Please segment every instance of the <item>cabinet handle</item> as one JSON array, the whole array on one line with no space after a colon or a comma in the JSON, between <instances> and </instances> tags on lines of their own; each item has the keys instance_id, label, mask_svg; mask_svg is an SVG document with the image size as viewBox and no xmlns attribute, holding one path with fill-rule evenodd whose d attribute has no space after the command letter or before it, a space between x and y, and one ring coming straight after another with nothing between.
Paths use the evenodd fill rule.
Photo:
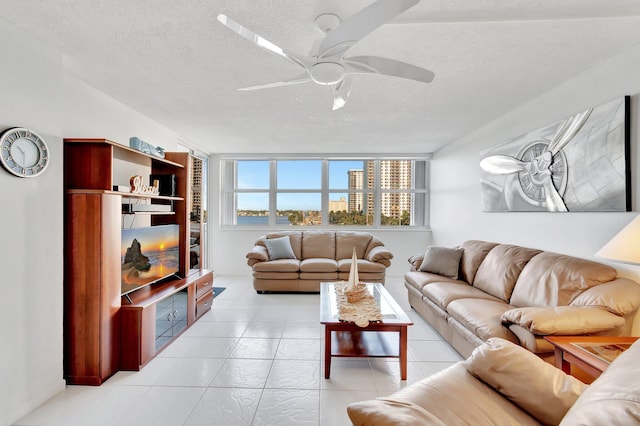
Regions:
<instances>
[{"instance_id":1,"label":"cabinet handle","mask_svg":"<svg viewBox=\"0 0 640 426\"><path fill-rule=\"evenodd\" d=\"M167 318L168 321L171 322L173 318L171 313L168 313Z\"/></svg>"},{"instance_id":2,"label":"cabinet handle","mask_svg":"<svg viewBox=\"0 0 640 426\"><path fill-rule=\"evenodd\" d=\"M177 310L174 310L172 313L174 319L176 319L178 317L179 313Z\"/></svg>"},{"instance_id":3,"label":"cabinet handle","mask_svg":"<svg viewBox=\"0 0 640 426\"><path fill-rule=\"evenodd\" d=\"M213 283L209 282L206 282L202 284L202 287L205 287Z\"/></svg>"}]
</instances>

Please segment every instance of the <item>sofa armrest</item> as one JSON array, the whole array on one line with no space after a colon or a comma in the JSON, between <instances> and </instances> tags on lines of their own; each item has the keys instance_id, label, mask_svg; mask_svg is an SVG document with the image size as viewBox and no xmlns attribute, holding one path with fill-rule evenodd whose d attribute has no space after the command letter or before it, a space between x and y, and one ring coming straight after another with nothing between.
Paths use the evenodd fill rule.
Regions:
<instances>
[{"instance_id":1,"label":"sofa armrest","mask_svg":"<svg viewBox=\"0 0 640 426\"><path fill-rule=\"evenodd\" d=\"M247 264L252 267L255 263L264 262L269 260L268 253L266 247L260 245L256 245L247 253L246 258L248 259Z\"/></svg>"},{"instance_id":2,"label":"sofa armrest","mask_svg":"<svg viewBox=\"0 0 640 426\"><path fill-rule=\"evenodd\" d=\"M522 347L500 338L490 338L483 344L477 347L465 363L468 371L514 403L542 423L548 425L557 425L562 419L570 408L588 386L563 372Z\"/></svg>"},{"instance_id":3,"label":"sofa armrest","mask_svg":"<svg viewBox=\"0 0 640 426\"><path fill-rule=\"evenodd\" d=\"M423 408L410 402L396 401L385 399L377 399L352 403L347 406L347 413L351 421L354 426L381 425L418 425L445 426L445 424Z\"/></svg>"},{"instance_id":4,"label":"sofa armrest","mask_svg":"<svg viewBox=\"0 0 640 426\"><path fill-rule=\"evenodd\" d=\"M592 287L579 294L570 304L571 306L582 307L601 307L614 314L625 316L634 312L640 305L640 285L634 281L623 278L618 278L613 281Z\"/></svg>"},{"instance_id":5,"label":"sofa armrest","mask_svg":"<svg viewBox=\"0 0 640 426\"><path fill-rule=\"evenodd\" d=\"M376 246L369 251L365 257L367 261L368 260L372 262L385 263L386 260L388 264L393 257L393 254L387 249L383 246Z\"/></svg>"},{"instance_id":6,"label":"sofa armrest","mask_svg":"<svg viewBox=\"0 0 640 426\"><path fill-rule=\"evenodd\" d=\"M408 258L408 262L410 263L411 267L411 271L418 271L424 259L425 255L424 253L421 254L413 255Z\"/></svg>"},{"instance_id":7,"label":"sofa armrest","mask_svg":"<svg viewBox=\"0 0 640 426\"><path fill-rule=\"evenodd\" d=\"M504 323L516 324L538 335L582 335L609 330L625 324L625 319L606 310L598 307L557 306L559 307L530 307L510 309L502 314L501 319Z\"/></svg>"}]
</instances>

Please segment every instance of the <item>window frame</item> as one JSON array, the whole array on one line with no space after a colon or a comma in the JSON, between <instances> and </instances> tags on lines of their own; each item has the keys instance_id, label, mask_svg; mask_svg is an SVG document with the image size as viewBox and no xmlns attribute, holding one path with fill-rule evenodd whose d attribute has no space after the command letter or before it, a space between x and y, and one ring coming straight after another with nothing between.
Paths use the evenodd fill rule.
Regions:
<instances>
[{"instance_id":1,"label":"window frame","mask_svg":"<svg viewBox=\"0 0 640 426\"><path fill-rule=\"evenodd\" d=\"M219 204L220 208L219 223L220 229L259 229L290 230L292 225L280 225L276 224L277 200L278 194L287 193L314 193L321 195L321 225L298 225L295 229L308 230L318 229L361 230L420 230L429 229L430 171L431 154L375 155L346 154L332 155L306 155L226 154L215 156L218 161L220 173L219 188ZM338 225L329 223L329 194L355 192L347 188L329 188L330 162L339 160L350 161L374 161L373 188L364 188L356 191L361 192L366 203L368 193L373 194L374 221L372 225ZM321 175L321 188L315 189L277 188L277 161L310 160L320 161ZM241 193L261 193L268 194L268 204L269 216L267 225L237 225L237 195ZM389 189L382 189L380 179L380 162L387 160L405 160L414 161L412 170L416 171L415 162L423 162L424 166L419 173L413 173L411 188ZM412 225L381 225L381 201L383 193L410 193L412 210L410 214ZM269 161L269 188L237 188L237 161ZM416 212L416 194L422 194L423 212ZM423 188L416 188L416 179L424 178Z\"/></svg>"}]
</instances>

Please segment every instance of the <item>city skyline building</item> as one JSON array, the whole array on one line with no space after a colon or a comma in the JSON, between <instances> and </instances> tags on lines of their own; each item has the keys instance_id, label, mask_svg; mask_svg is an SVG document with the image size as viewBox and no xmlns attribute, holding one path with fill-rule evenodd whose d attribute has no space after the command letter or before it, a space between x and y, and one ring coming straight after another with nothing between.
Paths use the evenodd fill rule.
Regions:
<instances>
[{"instance_id":1,"label":"city skyline building","mask_svg":"<svg viewBox=\"0 0 640 426\"><path fill-rule=\"evenodd\" d=\"M351 169L347 171L348 177L348 181L349 189L363 189L364 171L361 169ZM363 210L364 206L364 194L361 192L349 192L348 199L348 212L358 212Z\"/></svg>"},{"instance_id":2,"label":"city skyline building","mask_svg":"<svg viewBox=\"0 0 640 426\"><path fill-rule=\"evenodd\" d=\"M383 190L380 195L380 210L383 215L398 218L406 211L411 212L411 192L384 192L384 190L409 190L412 186L412 160L382 160L380 164L380 188ZM349 182L349 189L363 190L365 182L367 188L373 188L375 176L375 161L365 161L365 170L355 169L348 170ZM367 195L366 206L364 200L365 194L361 192L349 192L349 211L373 211L375 202L373 194Z\"/></svg>"},{"instance_id":3,"label":"city skyline building","mask_svg":"<svg viewBox=\"0 0 640 426\"><path fill-rule=\"evenodd\" d=\"M345 197L340 197L340 199L338 200L329 200L329 211L339 212L340 211L348 211L348 203Z\"/></svg>"},{"instance_id":4,"label":"city skyline building","mask_svg":"<svg viewBox=\"0 0 640 426\"><path fill-rule=\"evenodd\" d=\"M380 162L380 187L383 191L381 194L381 213L386 216L399 218L404 211L411 211L411 194L408 192L384 192L384 190L397 190L410 189L412 186L412 160L384 160Z\"/></svg>"}]
</instances>

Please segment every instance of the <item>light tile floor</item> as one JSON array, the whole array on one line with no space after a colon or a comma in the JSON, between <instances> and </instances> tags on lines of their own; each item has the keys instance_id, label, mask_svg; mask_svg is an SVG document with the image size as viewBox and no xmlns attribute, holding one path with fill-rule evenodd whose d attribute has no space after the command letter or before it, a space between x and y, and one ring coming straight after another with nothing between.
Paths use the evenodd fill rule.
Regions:
<instances>
[{"instance_id":1,"label":"light tile floor","mask_svg":"<svg viewBox=\"0 0 640 426\"><path fill-rule=\"evenodd\" d=\"M332 361L331 378L324 380L322 330L319 320L319 294L273 294L259 295L253 290L250 277L215 277L214 286L227 288L214 302L213 309L202 318L139 372L119 372L99 387L71 386L18 421L15 425L155 425L324 425L331 426L351 424L346 413L346 406L352 402L387 395L398 389L447 367L462 359L408 304L402 277L388 277L386 286L398 303L407 311L414 322L408 333L408 381L400 381L398 359L337 358Z\"/></svg>"}]
</instances>

